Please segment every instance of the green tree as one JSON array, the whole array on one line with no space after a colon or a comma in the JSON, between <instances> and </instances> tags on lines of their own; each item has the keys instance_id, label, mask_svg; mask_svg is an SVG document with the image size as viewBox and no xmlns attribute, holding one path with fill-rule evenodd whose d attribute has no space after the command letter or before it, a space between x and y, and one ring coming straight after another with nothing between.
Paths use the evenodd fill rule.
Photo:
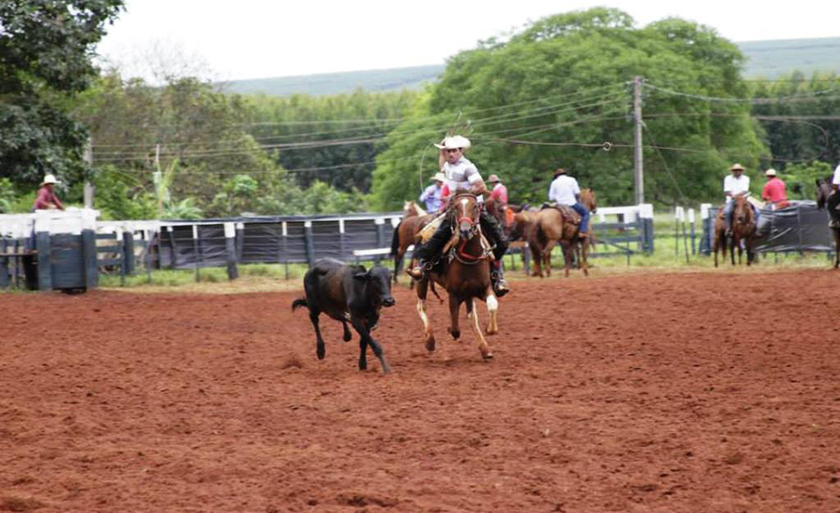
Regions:
<instances>
[{"instance_id":1,"label":"green tree","mask_svg":"<svg viewBox=\"0 0 840 513\"><path fill-rule=\"evenodd\" d=\"M73 118L69 112L74 95L84 90L95 75L95 70L91 62L92 48L105 34L105 25L116 17L123 4L121 0L7 0L0 3L0 177L7 177L20 186L35 187L45 172L54 173L68 183L79 181L87 172L81 155L87 140L87 130Z\"/></svg>"},{"instance_id":2,"label":"green tree","mask_svg":"<svg viewBox=\"0 0 840 513\"><path fill-rule=\"evenodd\" d=\"M771 166L784 171L788 163L802 163L817 160L831 164L840 163L840 97L835 93L840 87L840 78L836 75L815 74L809 79L797 72L773 81L761 81L753 85L753 96L764 99L753 106L752 114L761 125L763 136L772 153Z\"/></svg>"},{"instance_id":3,"label":"green tree","mask_svg":"<svg viewBox=\"0 0 840 513\"><path fill-rule=\"evenodd\" d=\"M737 47L707 27L671 17L638 30L630 16L615 9L599 8L547 17L504 40L491 39L450 59L441 81L432 87L427 102L393 132L403 136L402 144L389 135L389 146L379 157L371 201L376 208L393 209L418 194L417 181L420 161L436 168L437 155L423 159L431 144L456 127L474 142L467 157L477 164L483 175L498 173L509 187L512 201L544 201L554 168L563 166L585 186L593 187L606 204L627 204L633 202L633 131L630 83L635 75L646 78L648 86L644 89L646 199L664 203L706 200L719 197L720 183L729 165L736 160L753 169L766 152L749 117L749 102L711 101L708 97L743 98L748 92L739 75L743 59ZM605 141L611 143L611 151L603 151Z\"/></svg>"}]
</instances>

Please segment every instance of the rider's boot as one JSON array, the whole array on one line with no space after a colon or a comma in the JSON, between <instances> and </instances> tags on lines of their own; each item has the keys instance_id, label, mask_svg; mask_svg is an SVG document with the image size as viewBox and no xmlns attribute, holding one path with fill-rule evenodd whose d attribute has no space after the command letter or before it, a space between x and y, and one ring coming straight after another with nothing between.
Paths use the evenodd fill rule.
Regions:
<instances>
[{"instance_id":1,"label":"rider's boot","mask_svg":"<svg viewBox=\"0 0 840 513\"><path fill-rule=\"evenodd\" d=\"M493 289L497 297L501 297L510 292L510 290L504 277L502 268L498 261L493 262L493 268L491 271L491 281Z\"/></svg>"},{"instance_id":2,"label":"rider's boot","mask_svg":"<svg viewBox=\"0 0 840 513\"><path fill-rule=\"evenodd\" d=\"M410 269L406 269L406 273L414 279L418 281L422 279L427 265L423 260L419 260L416 266Z\"/></svg>"}]
</instances>

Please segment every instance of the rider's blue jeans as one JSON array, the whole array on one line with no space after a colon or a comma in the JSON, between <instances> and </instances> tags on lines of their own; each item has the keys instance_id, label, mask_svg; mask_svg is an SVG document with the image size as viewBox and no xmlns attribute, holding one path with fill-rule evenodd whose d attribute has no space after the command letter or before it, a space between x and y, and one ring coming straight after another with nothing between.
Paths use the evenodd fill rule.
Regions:
<instances>
[{"instance_id":1,"label":"rider's blue jeans","mask_svg":"<svg viewBox=\"0 0 840 513\"><path fill-rule=\"evenodd\" d=\"M590 213L587 208L580 203L581 202L577 202L570 207L575 210L581 217L580 229L578 230L582 233L587 233L589 226Z\"/></svg>"}]
</instances>

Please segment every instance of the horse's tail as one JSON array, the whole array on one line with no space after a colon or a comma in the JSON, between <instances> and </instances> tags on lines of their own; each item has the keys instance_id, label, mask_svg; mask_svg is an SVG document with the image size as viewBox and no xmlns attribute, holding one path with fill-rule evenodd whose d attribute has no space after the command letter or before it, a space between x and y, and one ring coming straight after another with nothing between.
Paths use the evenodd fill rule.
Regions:
<instances>
[{"instance_id":1,"label":"horse's tail","mask_svg":"<svg viewBox=\"0 0 840 513\"><path fill-rule=\"evenodd\" d=\"M390 256L395 257L397 254L400 246L399 233L399 229L403 221L399 221L401 222L394 228L393 233L391 245L391 249Z\"/></svg>"},{"instance_id":2,"label":"horse's tail","mask_svg":"<svg viewBox=\"0 0 840 513\"><path fill-rule=\"evenodd\" d=\"M292 310L293 312L299 308L301 307L305 307L308 309L309 307L308 303L305 298L300 298L293 301L291 307L292 305Z\"/></svg>"},{"instance_id":3,"label":"horse's tail","mask_svg":"<svg viewBox=\"0 0 840 513\"><path fill-rule=\"evenodd\" d=\"M537 242L541 247L545 247L548 241L543 227L543 220L538 220L533 229L534 237Z\"/></svg>"}]
</instances>

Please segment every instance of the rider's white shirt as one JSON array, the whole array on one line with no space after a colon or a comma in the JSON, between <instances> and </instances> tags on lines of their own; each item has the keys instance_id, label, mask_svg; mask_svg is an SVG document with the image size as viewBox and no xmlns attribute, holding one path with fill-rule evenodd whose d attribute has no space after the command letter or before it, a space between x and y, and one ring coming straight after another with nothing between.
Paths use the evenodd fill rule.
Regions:
<instances>
[{"instance_id":1,"label":"rider's white shirt","mask_svg":"<svg viewBox=\"0 0 840 513\"><path fill-rule=\"evenodd\" d=\"M834 173L833 177L832 184L840 186L840 163L835 170Z\"/></svg>"},{"instance_id":2,"label":"rider's white shirt","mask_svg":"<svg viewBox=\"0 0 840 513\"><path fill-rule=\"evenodd\" d=\"M454 164L450 164L448 161L443 164L442 170L447 180L451 196L463 192L469 192L473 185L477 182L483 180L475 165L463 156ZM483 195L478 195L477 199L479 203L483 202Z\"/></svg>"},{"instance_id":3,"label":"rider's white shirt","mask_svg":"<svg viewBox=\"0 0 840 513\"><path fill-rule=\"evenodd\" d=\"M728 203L732 201L732 197L740 193L749 192L750 178L743 174L737 178L731 174L725 177L724 182L724 193L731 193L732 196L726 196L726 202Z\"/></svg>"},{"instance_id":4,"label":"rider's white shirt","mask_svg":"<svg viewBox=\"0 0 840 513\"><path fill-rule=\"evenodd\" d=\"M562 174L551 182L548 196L550 201L554 201L558 204L570 206L574 205L577 201L576 195L580 193L580 189L576 179L566 175Z\"/></svg>"}]
</instances>

